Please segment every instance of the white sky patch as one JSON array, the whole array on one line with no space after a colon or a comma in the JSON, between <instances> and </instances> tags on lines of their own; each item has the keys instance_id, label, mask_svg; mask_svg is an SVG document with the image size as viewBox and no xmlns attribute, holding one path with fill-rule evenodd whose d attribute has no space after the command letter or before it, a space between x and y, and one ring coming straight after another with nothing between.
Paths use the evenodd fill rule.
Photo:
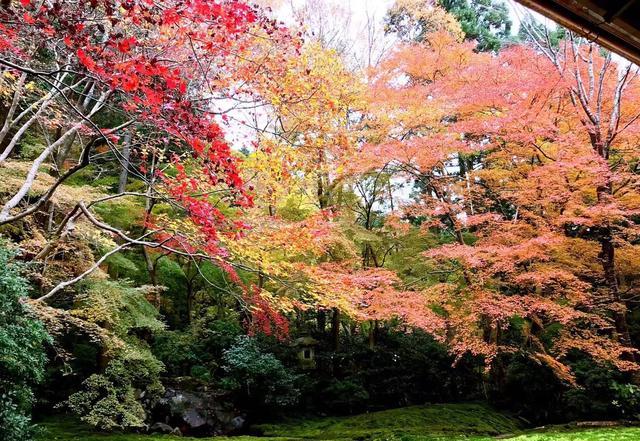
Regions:
<instances>
[{"instance_id":1,"label":"white sky patch","mask_svg":"<svg viewBox=\"0 0 640 441\"><path fill-rule=\"evenodd\" d=\"M377 52L382 48L388 48L391 42L389 36L384 35L384 19L388 10L393 4L395 0L287 0L276 11L276 16L288 25L297 25L300 14L309 16L309 26L317 38L319 33L329 34L330 40L329 47L344 46L344 51L340 51L348 65L354 67L365 67L369 58L379 59L379 53L374 53L372 57L367 57L371 40L375 40Z\"/></svg>"}]
</instances>

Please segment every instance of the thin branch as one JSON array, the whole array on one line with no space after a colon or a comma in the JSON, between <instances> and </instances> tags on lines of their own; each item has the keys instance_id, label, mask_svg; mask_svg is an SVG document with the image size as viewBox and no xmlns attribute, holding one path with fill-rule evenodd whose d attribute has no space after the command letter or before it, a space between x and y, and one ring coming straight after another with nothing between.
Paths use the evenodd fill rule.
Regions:
<instances>
[{"instance_id":1,"label":"thin branch","mask_svg":"<svg viewBox=\"0 0 640 441\"><path fill-rule=\"evenodd\" d=\"M46 294L36 299L36 301L43 302L47 300L63 289L80 281L94 271L107 259L112 255L115 254L132 245L132 243L125 242L105 254L88 269L78 276L70 280L60 283ZM140 240L145 238L143 237L153 234L155 231L151 231L137 239Z\"/></svg>"}]
</instances>

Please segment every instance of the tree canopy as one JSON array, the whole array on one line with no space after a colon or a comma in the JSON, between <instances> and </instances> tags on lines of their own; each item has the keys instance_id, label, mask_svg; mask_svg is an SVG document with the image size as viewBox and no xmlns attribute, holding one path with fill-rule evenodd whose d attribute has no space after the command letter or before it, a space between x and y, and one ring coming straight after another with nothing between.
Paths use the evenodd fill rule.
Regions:
<instances>
[{"instance_id":1,"label":"tree canopy","mask_svg":"<svg viewBox=\"0 0 640 441\"><path fill-rule=\"evenodd\" d=\"M102 430L143 428L170 403L177 384L189 377L206 393L215 390L253 416L331 400L343 412L445 399L515 400L517 387L543 375L563 406L579 416L617 416L639 411L640 310L638 306L640 83L638 68L572 32L550 29L528 16L514 37L506 4L495 0L396 1L385 17L385 31L394 43L362 66L348 60L347 37L314 16L312 1L300 10L300 23L283 23L271 8L234 0L3 1L0 7L0 263L0 354L0 388L13 399L9 417L0 405L0 421L28 440L30 389L40 382L42 407L61 406ZM204 416L192 434L225 433L229 425ZM521 412L543 421L535 407L525 400ZM378 35L369 21L369 52ZM395 377L406 379L401 387L388 382ZM69 379L59 391L50 385Z\"/></svg>"}]
</instances>

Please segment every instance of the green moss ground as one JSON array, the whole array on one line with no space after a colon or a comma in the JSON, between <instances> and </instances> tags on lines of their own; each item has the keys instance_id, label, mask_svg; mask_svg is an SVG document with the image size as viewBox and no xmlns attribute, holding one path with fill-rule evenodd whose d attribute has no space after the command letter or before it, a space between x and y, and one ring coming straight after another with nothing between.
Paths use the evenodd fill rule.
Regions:
<instances>
[{"instance_id":1,"label":"green moss ground","mask_svg":"<svg viewBox=\"0 0 640 441\"><path fill-rule=\"evenodd\" d=\"M340 418L297 419L278 424L261 425L256 428L263 436L220 437L207 439L218 441L283 441L306 440L355 441L441 441L449 440L486 441L494 440L497 435L514 434L510 441L640 441L640 428L605 428L578 430L559 428L538 432L522 433L518 420L491 410L488 406L476 404L444 404L442 405L416 406ZM42 433L37 441L151 441L184 440L195 441L196 439L157 435L115 434L103 434L94 432L87 426L67 418L47 420L41 424Z\"/></svg>"},{"instance_id":2,"label":"green moss ground","mask_svg":"<svg viewBox=\"0 0 640 441\"><path fill-rule=\"evenodd\" d=\"M468 435L495 435L518 432L520 426L516 420L494 411L487 406L476 404L442 404L438 405L415 406L340 418L328 418L305 420L298 420L272 425L257 426L266 436L284 436L317 440L362 439L372 438L377 439L412 436L422 436L426 434L433 436L447 436L461 434Z\"/></svg>"}]
</instances>

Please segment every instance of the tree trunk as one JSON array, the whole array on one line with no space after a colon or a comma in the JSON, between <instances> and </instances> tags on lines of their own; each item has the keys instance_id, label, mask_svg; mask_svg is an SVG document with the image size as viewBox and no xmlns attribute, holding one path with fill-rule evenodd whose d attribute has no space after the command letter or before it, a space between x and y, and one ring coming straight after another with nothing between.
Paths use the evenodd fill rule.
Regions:
<instances>
[{"instance_id":1,"label":"tree trunk","mask_svg":"<svg viewBox=\"0 0 640 441\"><path fill-rule=\"evenodd\" d=\"M333 345L333 349L336 351L339 350L340 344L340 312L338 308L333 308L332 322L331 327Z\"/></svg>"},{"instance_id":2,"label":"tree trunk","mask_svg":"<svg viewBox=\"0 0 640 441\"><path fill-rule=\"evenodd\" d=\"M47 229L47 233L50 234L53 230L54 223L55 217L55 203L50 201L48 209Z\"/></svg>"},{"instance_id":3,"label":"tree trunk","mask_svg":"<svg viewBox=\"0 0 640 441\"><path fill-rule=\"evenodd\" d=\"M156 287L158 283L156 267L146 247L142 247L143 255L145 259L147 269L151 283ZM151 171L148 186L146 192L148 196L152 196L152 191L155 180L155 155L153 155L151 163ZM155 202L155 200L148 197L145 200L145 226L151 215ZM147 228L146 225L142 232L146 232ZM160 302L158 302L158 306Z\"/></svg>"},{"instance_id":4,"label":"tree trunk","mask_svg":"<svg viewBox=\"0 0 640 441\"><path fill-rule=\"evenodd\" d=\"M621 343L626 346L631 346L631 341L626 314L626 305L621 296L616 275L615 262L615 247L611 227L601 227L599 238L601 249L599 256L603 270L605 282L610 292L612 300L622 306L622 309L617 308L614 314L614 318L616 330ZM607 180L606 184L597 188L597 197L599 203L606 203L611 196L612 192L612 186L610 180Z\"/></svg>"},{"instance_id":5,"label":"tree trunk","mask_svg":"<svg viewBox=\"0 0 640 441\"><path fill-rule=\"evenodd\" d=\"M64 164L70 152L76 137L76 133L67 139L57 150L54 154L55 164L58 173L62 172L64 168Z\"/></svg>"},{"instance_id":6,"label":"tree trunk","mask_svg":"<svg viewBox=\"0 0 640 441\"><path fill-rule=\"evenodd\" d=\"M624 309L620 311L616 311L614 316L616 329L621 342L626 346L631 346L631 340L626 315L626 305L620 295L615 268L615 247L611 235L610 228L605 228L600 239L601 249L599 256L601 260L606 284L611 294L613 301L620 304Z\"/></svg>"},{"instance_id":7,"label":"tree trunk","mask_svg":"<svg viewBox=\"0 0 640 441\"><path fill-rule=\"evenodd\" d=\"M194 296L193 287L191 282L187 282L187 324L191 324L192 322L193 316Z\"/></svg>"},{"instance_id":8,"label":"tree trunk","mask_svg":"<svg viewBox=\"0 0 640 441\"><path fill-rule=\"evenodd\" d=\"M26 81L26 73L23 73L17 83L12 102L10 106L7 110L4 116L4 120L3 125L1 130L0 128L0 144L1 146L6 135L9 131L11 127L14 122L13 117L14 115L21 97L25 81Z\"/></svg>"},{"instance_id":9,"label":"tree trunk","mask_svg":"<svg viewBox=\"0 0 640 441\"><path fill-rule=\"evenodd\" d=\"M375 346L376 337L376 333L378 324L377 320L371 320L370 323L368 338L368 345L370 350L374 350Z\"/></svg>"},{"instance_id":10,"label":"tree trunk","mask_svg":"<svg viewBox=\"0 0 640 441\"><path fill-rule=\"evenodd\" d=\"M122 156L122 167L119 179L118 189L118 193L122 193L125 192L128 178L129 167L130 151L131 138L132 136L131 131L127 131L125 135L123 143Z\"/></svg>"},{"instance_id":11,"label":"tree trunk","mask_svg":"<svg viewBox=\"0 0 640 441\"><path fill-rule=\"evenodd\" d=\"M10 215L10 211L17 206L30 190L36 178L39 168L42 164L49 156L60 144L64 143L69 136L75 136L75 133L82 124L78 123L66 132L55 142L48 147L33 161L30 169L22 185L16 194L7 202L5 204L0 211L0 221L6 220Z\"/></svg>"},{"instance_id":12,"label":"tree trunk","mask_svg":"<svg viewBox=\"0 0 640 441\"><path fill-rule=\"evenodd\" d=\"M317 331L322 334L324 334L326 329L326 311L322 309L318 309L317 311L317 315L316 319L317 323Z\"/></svg>"},{"instance_id":13,"label":"tree trunk","mask_svg":"<svg viewBox=\"0 0 640 441\"><path fill-rule=\"evenodd\" d=\"M149 274L149 278L152 285L157 286L158 284L156 268L153 261L146 248L147 247L143 247L143 254L145 259L147 270Z\"/></svg>"}]
</instances>

